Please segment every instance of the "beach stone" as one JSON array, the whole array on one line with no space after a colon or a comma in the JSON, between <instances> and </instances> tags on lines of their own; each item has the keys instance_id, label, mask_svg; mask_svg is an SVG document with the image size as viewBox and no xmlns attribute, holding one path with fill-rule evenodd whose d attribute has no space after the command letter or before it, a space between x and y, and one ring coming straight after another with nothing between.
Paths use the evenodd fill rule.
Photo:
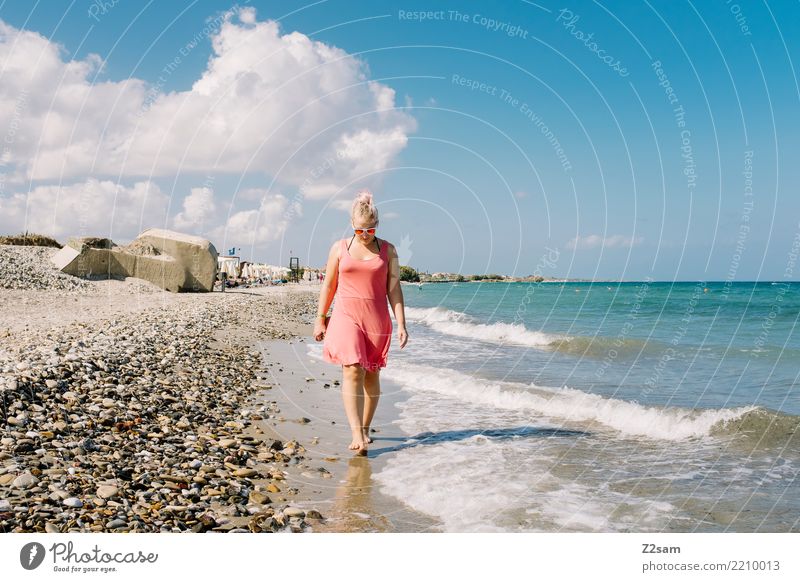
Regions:
<instances>
[{"instance_id":1,"label":"beach stone","mask_svg":"<svg viewBox=\"0 0 800 582\"><path fill-rule=\"evenodd\" d=\"M63 504L69 507L75 508L79 508L83 507L83 504L81 500L75 497L71 497L64 500Z\"/></svg>"},{"instance_id":2,"label":"beach stone","mask_svg":"<svg viewBox=\"0 0 800 582\"><path fill-rule=\"evenodd\" d=\"M13 486L20 489L26 489L31 487L40 481L36 477L29 472L26 472L16 477L13 481Z\"/></svg>"},{"instance_id":3,"label":"beach stone","mask_svg":"<svg viewBox=\"0 0 800 582\"><path fill-rule=\"evenodd\" d=\"M301 518L305 516L305 511L299 508L295 507L288 507L283 510L284 516L291 518L297 517Z\"/></svg>"},{"instance_id":4,"label":"beach stone","mask_svg":"<svg viewBox=\"0 0 800 582\"><path fill-rule=\"evenodd\" d=\"M113 485L103 485L98 488L97 493L98 497L105 499L109 499L117 495L119 488Z\"/></svg>"},{"instance_id":5,"label":"beach stone","mask_svg":"<svg viewBox=\"0 0 800 582\"><path fill-rule=\"evenodd\" d=\"M251 491L248 500L250 503L254 503L257 505L263 505L267 503L272 503L265 493L263 493L260 491Z\"/></svg>"},{"instance_id":6,"label":"beach stone","mask_svg":"<svg viewBox=\"0 0 800 582\"><path fill-rule=\"evenodd\" d=\"M9 511L13 508L9 500L5 499L0 499L0 511Z\"/></svg>"},{"instance_id":7,"label":"beach stone","mask_svg":"<svg viewBox=\"0 0 800 582\"><path fill-rule=\"evenodd\" d=\"M223 448L232 448L237 445L237 441L234 439L223 439L219 441L219 446Z\"/></svg>"},{"instance_id":8,"label":"beach stone","mask_svg":"<svg viewBox=\"0 0 800 582\"><path fill-rule=\"evenodd\" d=\"M245 478L257 476L259 474L256 470L248 468L242 468L234 471L233 475L237 477L243 477Z\"/></svg>"},{"instance_id":9,"label":"beach stone","mask_svg":"<svg viewBox=\"0 0 800 582\"><path fill-rule=\"evenodd\" d=\"M4 485L3 486L11 484L15 479L17 475L11 474L5 474L0 476L0 485Z\"/></svg>"},{"instance_id":10,"label":"beach stone","mask_svg":"<svg viewBox=\"0 0 800 582\"><path fill-rule=\"evenodd\" d=\"M124 520L119 518L111 521L106 525L106 529L115 529L127 527L128 523Z\"/></svg>"},{"instance_id":11,"label":"beach stone","mask_svg":"<svg viewBox=\"0 0 800 582\"><path fill-rule=\"evenodd\" d=\"M61 533L61 530L59 526L53 523L49 522L45 524L45 529L46 533Z\"/></svg>"}]
</instances>

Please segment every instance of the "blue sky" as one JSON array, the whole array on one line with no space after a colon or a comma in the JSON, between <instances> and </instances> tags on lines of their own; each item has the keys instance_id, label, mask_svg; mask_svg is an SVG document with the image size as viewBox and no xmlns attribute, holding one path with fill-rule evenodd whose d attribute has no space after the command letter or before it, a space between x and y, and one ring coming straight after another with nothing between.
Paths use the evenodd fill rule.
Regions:
<instances>
[{"instance_id":1,"label":"blue sky","mask_svg":"<svg viewBox=\"0 0 800 582\"><path fill-rule=\"evenodd\" d=\"M208 236L221 252L235 246L247 258L286 265L290 252L311 266L322 266L331 243L349 232L348 202L361 186L373 189L382 216L380 235L398 245L402 261L422 270L618 279L797 280L800 267L791 261L800 237L798 146L800 8L796 3L694 2L316 2L76 2L0 3L1 131L5 136L0 165L0 231L47 230L61 240L76 234L104 235L124 242L146 227L159 226ZM558 261L541 267L555 249Z\"/></svg>"}]
</instances>

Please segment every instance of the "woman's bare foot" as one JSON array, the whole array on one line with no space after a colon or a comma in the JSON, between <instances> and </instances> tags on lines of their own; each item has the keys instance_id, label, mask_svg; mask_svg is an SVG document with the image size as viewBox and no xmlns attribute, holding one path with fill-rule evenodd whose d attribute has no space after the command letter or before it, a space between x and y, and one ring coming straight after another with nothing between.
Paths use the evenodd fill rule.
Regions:
<instances>
[{"instance_id":1,"label":"woman's bare foot","mask_svg":"<svg viewBox=\"0 0 800 582\"><path fill-rule=\"evenodd\" d=\"M354 451L359 455L365 455L367 452L367 445L368 441L364 438L362 431L353 431L353 439L351 443L348 448Z\"/></svg>"},{"instance_id":2,"label":"woman's bare foot","mask_svg":"<svg viewBox=\"0 0 800 582\"><path fill-rule=\"evenodd\" d=\"M370 430L368 426L363 429L363 433L362 438L368 443L373 443L373 440L369 435Z\"/></svg>"}]
</instances>

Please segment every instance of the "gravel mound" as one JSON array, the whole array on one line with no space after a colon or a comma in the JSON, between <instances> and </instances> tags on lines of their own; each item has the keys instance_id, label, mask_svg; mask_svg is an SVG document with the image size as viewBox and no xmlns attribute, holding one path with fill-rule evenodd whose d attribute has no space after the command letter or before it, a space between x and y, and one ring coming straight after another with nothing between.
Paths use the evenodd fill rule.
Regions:
<instances>
[{"instance_id":1,"label":"gravel mound","mask_svg":"<svg viewBox=\"0 0 800 582\"><path fill-rule=\"evenodd\" d=\"M22 289L78 291L91 289L91 283L86 280L62 273L49 260L59 249L47 247L0 245L0 288L11 289Z\"/></svg>"}]
</instances>

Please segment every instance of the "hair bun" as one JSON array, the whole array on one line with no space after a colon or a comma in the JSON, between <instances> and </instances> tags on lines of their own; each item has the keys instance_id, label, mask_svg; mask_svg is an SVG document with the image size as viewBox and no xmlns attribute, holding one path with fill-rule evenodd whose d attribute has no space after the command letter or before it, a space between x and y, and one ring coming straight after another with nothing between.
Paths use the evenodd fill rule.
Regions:
<instances>
[{"instance_id":1,"label":"hair bun","mask_svg":"<svg viewBox=\"0 0 800 582\"><path fill-rule=\"evenodd\" d=\"M370 191L366 189L361 189L357 194L357 201L366 203L370 205L373 203L373 196Z\"/></svg>"},{"instance_id":2,"label":"hair bun","mask_svg":"<svg viewBox=\"0 0 800 582\"><path fill-rule=\"evenodd\" d=\"M377 222L378 218L378 211L374 204L373 195L368 189L364 188L357 192L351 209L351 218L355 220L355 219L359 218Z\"/></svg>"}]
</instances>

